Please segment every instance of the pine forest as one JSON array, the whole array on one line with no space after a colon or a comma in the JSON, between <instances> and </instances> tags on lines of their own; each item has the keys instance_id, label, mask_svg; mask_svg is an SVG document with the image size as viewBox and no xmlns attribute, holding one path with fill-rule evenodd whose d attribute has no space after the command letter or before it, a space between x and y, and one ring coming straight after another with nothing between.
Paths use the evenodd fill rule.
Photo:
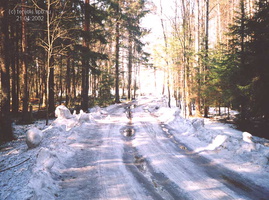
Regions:
<instances>
[{"instance_id":1,"label":"pine forest","mask_svg":"<svg viewBox=\"0 0 269 200\"><path fill-rule=\"evenodd\" d=\"M269 0L261 0L119 0L0 0L0 7L0 115L0 142L13 140L12 123L28 124L38 119L48 120L53 117L56 106L63 104L71 110L85 111L97 105L101 107L134 99L142 95L152 95L155 91L143 92L143 81L151 82L161 94L167 97L167 106L170 107L171 101L175 99L183 117L210 117L209 108L213 107L221 114L221 106L228 110L228 114L223 120L233 123L242 131L253 131L257 136L269 138ZM142 21L153 13L156 17L160 26L158 30L160 34L155 40L154 45L144 39L152 34L153 30ZM162 72L162 81L153 76L141 78L145 71ZM229 110L235 110L239 113L234 120L230 121ZM165 11L165 1L169 1L169 16Z\"/></svg>"}]
</instances>

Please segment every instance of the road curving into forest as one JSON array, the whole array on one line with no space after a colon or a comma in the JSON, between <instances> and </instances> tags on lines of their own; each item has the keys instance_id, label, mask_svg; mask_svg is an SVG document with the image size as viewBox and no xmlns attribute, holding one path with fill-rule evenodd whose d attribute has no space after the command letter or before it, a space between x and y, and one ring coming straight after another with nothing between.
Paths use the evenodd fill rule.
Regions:
<instances>
[{"instance_id":1,"label":"road curving into forest","mask_svg":"<svg viewBox=\"0 0 269 200\"><path fill-rule=\"evenodd\" d=\"M79 139L72 141L69 145L75 149L75 155L66 161L65 167L60 174L54 177L60 186L60 190L55 199L89 199L93 200L98 199L131 199L135 200L158 199L177 199L175 200L186 199L267 199L269 195L269 191L261 186L258 186L235 173L192 151L184 141L177 140L173 135L180 133L166 125L159 122L148 110L144 109L146 105L133 103L131 104L120 104L109 111L106 118L98 120L95 125L85 124L81 127L77 133Z\"/></svg>"}]
</instances>

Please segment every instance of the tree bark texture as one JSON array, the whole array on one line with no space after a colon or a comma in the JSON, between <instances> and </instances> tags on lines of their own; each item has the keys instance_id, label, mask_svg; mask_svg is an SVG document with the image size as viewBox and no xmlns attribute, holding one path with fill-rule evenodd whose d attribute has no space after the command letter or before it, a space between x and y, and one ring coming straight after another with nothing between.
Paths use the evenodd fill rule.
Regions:
<instances>
[{"instance_id":1,"label":"tree bark texture","mask_svg":"<svg viewBox=\"0 0 269 200\"><path fill-rule=\"evenodd\" d=\"M12 130L12 123L10 113L10 80L9 69L10 65L9 56L9 33L8 28L9 24L8 17L8 3L1 1L0 4L0 24L1 28L0 37L0 57L1 87L2 91L1 91L0 124L0 141L9 141L13 139L14 139L13 133Z\"/></svg>"}]
</instances>

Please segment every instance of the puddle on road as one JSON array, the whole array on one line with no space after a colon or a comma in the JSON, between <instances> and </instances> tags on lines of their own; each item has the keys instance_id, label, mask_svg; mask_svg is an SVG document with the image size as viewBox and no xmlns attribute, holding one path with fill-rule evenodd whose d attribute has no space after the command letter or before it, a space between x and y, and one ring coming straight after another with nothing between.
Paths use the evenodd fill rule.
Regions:
<instances>
[{"instance_id":1,"label":"puddle on road","mask_svg":"<svg viewBox=\"0 0 269 200\"><path fill-rule=\"evenodd\" d=\"M127 137L131 137L135 134L135 130L134 129L129 127L129 128L124 129L122 132L123 135Z\"/></svg>"},{"instance_id":2,"label":"puddle on road","mask_svg":"<svg viewBox=\"0 0 269 200\"><path fill-rule=\"evenodd\" d=\"M134 157L134 163L135 165L139 170L140 171L144 173L146 169L146 163L144 157L136 155Z\"/></svg>"},{"instance_id":3,"label":"puddle on road","mask_svg":"<svg viewBox=\"0 0 269 200\"><path fill-rule=\"evenodd\" d=\"M125 107L125 112L126 116L129 120L129 122L127 126L121 131L122 135L124 135L126 137L132 137L135 133L135 131L132 124L132 120L133 116L132 111L131 109L132 105L128 105L130 106Z\"/></svg>"},{"instance_id":4,"label":"puddle on road","mask_svg":"<svg viewBox=\"0 0 269 200\"><path fill-rule=\"evenodd\" d=\"M166 128L164 127L161 129L165 132L170 133L167 131L170 131Z\"/></svg>"},{"instance_id":5,"label":"puddle on road","mask_svg":"<svg viewBox=\"0 0 269 200\"><path fill-rule=\"evenodd\" d=\"M126 116L129 120L128 125L124 127L121 131L121 134L125 136L126 137L131 137L135 134L135 130L132 124L132 117L133 119L132 108L135 106L131 105L129 105L125 107L125 112Z\"/></svg>"},{"instance_id":6,"label":"puddle on road","mask_svg":"<svg viewBox=\"0 0 269 200\"><path fill-rule=\"evenodd\" d=\"M183 150L187 150L187 147L183 146L184 145L179 145L179 148Z\"/></svg>"},{"instance_id":7,"label":"puddle on road","mask_svg":"<svg viewBox=\"0 0 269 200\"><path fill-rule=\"evenodd\" d=\"M123 131L123 135L127 137L132 137L133 136L135 132L134 129L130 128L128 128Z\"/></svg>"},{"instance_id":8,"label":"puddle on road","mask_svg":"<svg viewBox=\"0 0 269 200\"><path fill-rule=\"evenodd\" d=\"M187 151L188 151L188 148L187 147L176 140L172 133L171 134L168 128L165 128L167 127L163 124L161 124L161 127L163 131L167 136L167 137L171 139L171 141L175 144L181 149Z\"/></svg>"}]
</instances>

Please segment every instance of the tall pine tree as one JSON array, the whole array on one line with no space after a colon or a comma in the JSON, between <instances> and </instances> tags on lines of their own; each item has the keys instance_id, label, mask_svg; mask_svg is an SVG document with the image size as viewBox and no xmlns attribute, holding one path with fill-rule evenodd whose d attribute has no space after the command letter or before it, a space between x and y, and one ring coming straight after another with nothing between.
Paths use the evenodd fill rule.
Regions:
<instances>
[{"instance_id":1,"label":"tall pine tree","mask_svg":"<svg viewBox=\"0 0 269 200\"><path fill-rule=\"evenodd\" d=\"M268 65L269 61L269 0L258 0L256 7L256 11L251 19L248 21L247 26L248 35L250 39L247 43L248 48L250 52L248 59L249 64L250 68L249 72L251 75L251 94L249 97L250 106L250 110L252 115L257 117L262 118L269 120L269 94L268 90L269 86L269 69Z\"/></svg>"}]
</instances>

